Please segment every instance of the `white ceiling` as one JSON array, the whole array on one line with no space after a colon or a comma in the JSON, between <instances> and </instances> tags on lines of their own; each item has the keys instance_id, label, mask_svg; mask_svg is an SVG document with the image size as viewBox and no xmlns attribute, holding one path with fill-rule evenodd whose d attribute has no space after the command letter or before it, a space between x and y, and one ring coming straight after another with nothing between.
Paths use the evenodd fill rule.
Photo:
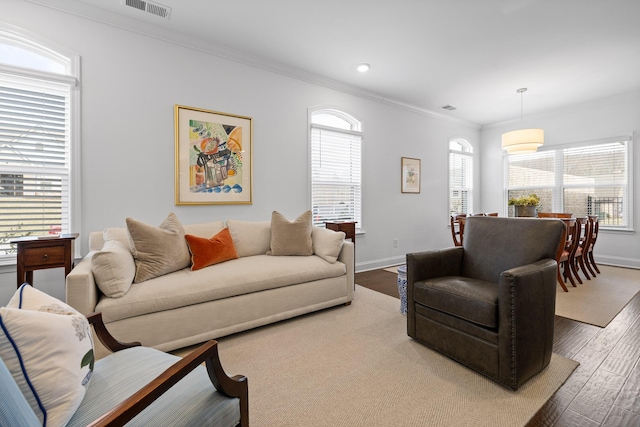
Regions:
<instances>
[{"instance_id":1,"label":"white ceiling","mask_svg":"<svg viewBox=\"0 0 640 427\"><path fill-rule=\"evenodd\" d=\"M357 92L362 91L385 100L482 125L519 119L521 103L517 88L528 87L524 97L524 115L570 106L640 89L640 0L267 0L159 0L153 2L172 8L169 20L125 6L123 0L58 0L58 7L92 12L104 22L119 21L119 25L137 25L146 32L156 29L213 46L229 55L299 76L306 75ZM371 70L364 75L354 69L361 62L371 63ZM446 111L440 107L449 104L458 108L454 111Z\"/></svg>"}]
</instances>

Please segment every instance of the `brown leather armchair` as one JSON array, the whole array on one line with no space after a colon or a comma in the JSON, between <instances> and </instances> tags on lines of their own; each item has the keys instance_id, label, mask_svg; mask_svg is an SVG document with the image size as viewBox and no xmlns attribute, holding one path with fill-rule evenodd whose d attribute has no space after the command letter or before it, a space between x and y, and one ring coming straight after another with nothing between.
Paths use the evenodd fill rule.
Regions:
<instances>
[{"instance_id":1,"label":"brown leather armchair","mask_svg":"<svg viewBox=\"0 0 640 427\"><path fill-rule=\"evenodd\" d=\"M556 290L556 254L562 239L564 224L557 219L511 218L495 217L467 217L463 246L439 250L407 254L407 290L408 306L407 321L408 335L422 343L511 389L515 390L549 364L552 352Z\"/></svg>"}]
</instances>

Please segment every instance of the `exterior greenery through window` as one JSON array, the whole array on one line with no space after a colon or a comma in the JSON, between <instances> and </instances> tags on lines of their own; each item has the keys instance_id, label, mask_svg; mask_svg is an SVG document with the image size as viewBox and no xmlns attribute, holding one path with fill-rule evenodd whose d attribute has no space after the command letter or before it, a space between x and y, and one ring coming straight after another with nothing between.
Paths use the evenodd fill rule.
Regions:
<instances>
[{"instance_id":1,"label":"exterior greenery through window","mask_svg":"<svg viewBox=\"0 0 640 427\"><path fill-rule=\"evenodd\" d=\"M572 213L574 217L589 215L598 215L601 228L620 229L632 229L632 219L630 191L629 185L631 168L631 137L625 136L554 147L550 149L528 154L506 156L506 200L534 193L540 197L539 211ZM509 207L509 215L513 216L513 208Z\"/></svg>"},{"instance_id":2,"label":"exterior greenery through window","mask_svg":"<svg viewBox=\"0 0 640 427\"><path fill-rule=\"evenodd\" d=\"M473 207L473 150L471 144L463 139L457 138L449 141L449 211L451 215L460 214L471 214Z\"/></svg>"},{"instance_id":3,"label":"exterior greenery through window","mask_svg":"<svg viewBox=\"0 0 640 427\"><path fill-rule=\"evenodd\" d=\"M70 232L72 219L71 189L73 185L72 172L72 114L77 98L76 66L71 59L17 33L0 28L0 152L0 264L11 262L15 258L16 247L8 242L15 237L43 235Z\"/></svg>"},{"instance_id":4,"label":"exterior greenery through window","mask_svg":"<svg viewBox=\"0 0 640 427\"><path fill-rule=\"evenodd\" d=\"M310 121L310 127L311 201L314 226L323 226L326 221L356 221L359 229L361 225L361 164L363 135L362 130L362 123L351 115L336 109L319 109L311 112Z\"/></svg>"}]
</instances>

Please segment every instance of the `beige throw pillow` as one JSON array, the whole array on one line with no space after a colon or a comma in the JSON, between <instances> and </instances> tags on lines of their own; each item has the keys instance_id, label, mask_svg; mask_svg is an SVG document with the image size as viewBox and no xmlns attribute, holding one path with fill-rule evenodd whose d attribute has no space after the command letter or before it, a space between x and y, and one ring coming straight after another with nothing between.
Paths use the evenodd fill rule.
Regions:
<instances>
[{"instance_id":1,"label":"beige throw pillow","mask_svg":"<svg viewBox=\"0 0 640 427\"><path fill-rule=\"evenodd\" d=\"M129 232L131 251L135 260L136 268L134 283L138 283L166 274L189 267L191 262L188 248L185 238L185 231L175 214L171 213L158 228L130 218L126 218L127 228Z\"/></svg>"},{"instance_id":2,"label":"beige throw pillow","mask_svg":"<svg viewBox=\"0 0 640 427\"><path fill-rule=\"evenodd\" d=\"M128 292L135 276L136 268L134 260L129 247L125 246L121 241L115 240L107 240L100 251L95 252L92 256L92 271L97 285L103 294L111 298L119 298Z\"/></svg>"},{"instance_id":3,"label":"beige throw pillow","mask_svg":"<svg viewBox=\"0 0 640 427\"><path fill-rule=\"evenodd\" d=\"M345 237L345 233L341 231L336 231L325 228L317 227L313 227L312 236L314 254L324 259L331 264L336 262L342 248Z\"/></svg>"},{"instance_id":4,"label":"beige throw pillow","mask_svg":"<svg viewBox=\"0 0 640 427\"><path fill-rule=\"evenodd\" d=\"M302 214L293 222L288 221L283 215L276 211L272 212L270 251L266 254L279 256L286 255L293 255L308 256L313 254L313 248L311 235L312 233L312 215L310 210Z\"/></svg>"}]
</instances>

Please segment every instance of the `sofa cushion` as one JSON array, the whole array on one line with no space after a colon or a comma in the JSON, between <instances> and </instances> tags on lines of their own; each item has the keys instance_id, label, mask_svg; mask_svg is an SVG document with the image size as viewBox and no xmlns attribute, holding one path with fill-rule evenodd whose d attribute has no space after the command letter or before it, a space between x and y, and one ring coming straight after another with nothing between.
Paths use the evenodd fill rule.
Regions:
<instances>
[{"instance_id":1,"label":"sofa cushion","mask_svg":"<svg viewBox=\"0 0 640 427\"><path fill-rule=\"evenodd\" d=\"M5 308L0 308L0 355L33 411L43 425L52 426L64 426L82 402L92 374L94 362L93 342L90 328L86 318L68 305L24 283L16 292Z\"/></svg>"},{"instance_id":2,"label":"sofa cushion","mask_svg":"<svg viewBox=\"0 0 640 427\"><path fill-rule=\"evenodd\" d=\"M236 250L228 228L225 228L209 239L187 234L185 236L191 255L191 270L196 270L225 261L238 258Z\"/></svg>"},{"instance_id":3,"label":"sofa cushion","mask_svg":"<svg viewBox=\"0 0 640 427\"><path fill-rule=\"evenodd\" d=\"M136 267L135 284L172 272L191 266L190 254L184 237L185 235L184 229L175 214L170 213L159 227L152 226L131 218L125 218L130 239L131 251L135 260Z\"/></svg>"},{"instance_id":4,"label":"sofa cushion","mask_svg":"<svg viewBox=\"0 0 640 427\"><path fill-rule=\"evenodd\" d=\"M264 255L269 249L271 234L270 227L271 223L268 221L255 222L251 221L228 220L227 224L239 257L244 257L256 255Z\"/></svg>"},{"instance_id":5,"label":"sofa cushion","mask_svg":"<svg viewBox=\"0 0 640 427\"><path fill-rule=\"evenodd\" d=\"M313 253L323 258L328 262L332 263L336 262L342 248L345 237L345 233L340 231L336 231L325 228L317 227L313 227L312 235Z\"/></svg>"},{"instance_id":6,"label":"sofa cushion","mask_svg":"<svg viewBox=\"0 0 640 427\"><path fill-rule=\"evenodd\" d=\"M214 235L221 231L225 228L224 221L215 221L213 222L202 223L192 224L185 224L184 227L185 233L191 235L200 237L209 238Z\"/></svg>"},{"instance_id":7,"label":"sofa cushion","mask_svg":"<svg viewBox=\"0 0 640 427\"><path fill-rule=\"evenodd\" d=\"M345 275L347 267L341 262L330 264L318 256L313 255L309 257L256 255L251 257L242 257L195 271L184 269L132 286L128 293L118 299L101 298L95 309L101 312L106 323L137 316L250 293Z\"/></svg>"},{"instance_id":8,"label":"sofa cushion","mask_svg":"<svg viewBox=\"0 0 640 427\"><path fill-rule=\"evenodd\" d=\"M92 255L92 260L91 267L97 285L103 294L111 298L118 298L123 296L129 289L134 279L136 270L134 260L129 247L117 240L107 240L101 250L96 252Z\"/></svg>"},{"instance_id":9,"label":"sofa cushion","mask_svg":"<svg viewBox=\"0 0 640 427\"><path fill-rule=\"evenodd\" d=\"M423 281L419 281L414 284L414 302L429 307L433 309L474 323L489 328L497 328L498 322L498 284L481 280L458 276L445 276Z\"/></svg>"},{"instance_id":10,"label":"sofa cushion","mask_svg":"<svg viewBox=\"0 0 640 427\"><path fill-rule=\"evenodd\" d=\"M310 209L293 221L289 221L280 213L276 211L272 211L270 249L266 254L278 256L308 256L313 254L312 237L312 215Z\"/></svg>"}]
</instances>

